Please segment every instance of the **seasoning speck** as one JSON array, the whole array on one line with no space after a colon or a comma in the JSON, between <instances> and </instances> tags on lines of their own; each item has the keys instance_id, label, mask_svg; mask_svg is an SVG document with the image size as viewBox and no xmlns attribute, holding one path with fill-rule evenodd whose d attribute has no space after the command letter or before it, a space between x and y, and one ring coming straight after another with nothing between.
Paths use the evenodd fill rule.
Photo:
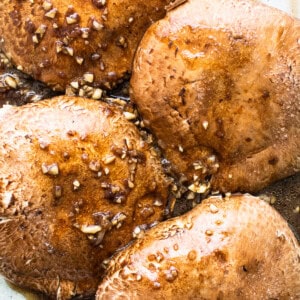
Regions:
<instances>
[{"instance_id":1,"label":"seasoning speck","mask_svg":"<svg viewBox=\"0 0 300 300\"><path fill-rule=\"evenodd\" d=\"M46 174L55 176L59 174L59 168L57 163L49 164L49 165L45 163L43 163L42 166L42 170L43 174Z\"/></svg>"}]
</instances>

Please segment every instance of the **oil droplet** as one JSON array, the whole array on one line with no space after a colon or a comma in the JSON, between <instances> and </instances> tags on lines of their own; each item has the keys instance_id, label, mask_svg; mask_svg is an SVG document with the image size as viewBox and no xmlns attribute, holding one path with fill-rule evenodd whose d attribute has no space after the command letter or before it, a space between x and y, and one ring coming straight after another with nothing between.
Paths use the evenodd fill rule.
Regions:
<instances>
[{"instance_id":1,"label":"oil droplet","mask_svg":"<svg viewBox=\"0 0 300 300\"><path fill-rule=\"evenodd\" d=\"M210 210L210 212L213 213L217 213L219 211L218 207L213 204L210 204L210 208L209 206Z\"/></svg>"},{"instance_id":2,"label":"oil droplet","mask_svg":"<svg viewBox=\"0 0 300 300\"><path fill-rule=\"evenodd\" d=\"M151 255L148 255L147 259L148 257L148 261L154 261L155 259L155 255L153 254L149 254Z\"/></svg>"},{"instance_id":3,"label":"oil droplet","mask_svg":"<svg viewBox=\"0 0 300 300\"><path fill-rule=\"evenodd\" d=\"M195 250L191 250L188 254L188 259L192 261L196 259L197 255L197 252Z\"/></svg>"},{"instance_id":4,"label":"oil droplet","mask_svg":"<svg viewBox=\"0 0 300 300\"><path fill-rule=\"evenodd\" d=\"M206 230L205 233L206 235L211 236L213 235L213 231L209 230Z\"/></svg>"},{"instance_id":5,"label":"oil droplet","mask_svg":"<svg viewBox=\"0 0 300 300\"><path fill-rule=\"evenodd\" d=\"M152 263L150 263L148 267L149 271L153 273L156 272L156 268L154 264Z\"/></svg>"},{"instance_id":6,"label":"oil droplet","mask_svg":"<svg viewBox=\"0 0 300 300\"><path fill-rule=\"evenodd\" d=\"M214 223L217 225L221 225L223 222L220 220L218 220Z\"/></svg>"}]
</instances>

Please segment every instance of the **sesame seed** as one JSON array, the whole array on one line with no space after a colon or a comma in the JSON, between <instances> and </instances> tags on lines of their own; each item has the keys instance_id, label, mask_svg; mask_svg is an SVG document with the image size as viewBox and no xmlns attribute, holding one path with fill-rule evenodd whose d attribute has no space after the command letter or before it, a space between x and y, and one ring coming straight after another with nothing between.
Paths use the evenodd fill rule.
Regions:
<instances>
[{"instance_id":1,"label":"sesame seed","mask_svg":"<svg viewBox=\"0 0 300 300\"><path fill-rule=\"evenodd\" d=\"M185 225L185 227L189 230L193 227L193 223L191 222L187 222Z\"/></svg>"},{"instance_id":2,"label":"sesame seed","mask_svg":"<svg viewBox=\"0 0 300 300\"><path fill-rule=\"evenodd\" d=\"M81 97L83 97L85 94L83 89L79 89L78 95Z\"/></svg>"},{"instance_id":3,"label":"sesame seed","mask_svg":"<svg viewBox=\"0 0 300 300\"><path fill-rule=\"evenodd\" d=\"M124 111L123 114L127 120L132 120L136 119L136 115L135 114L130 112Z\"/></svg>"},{"instance_id":4,"label":"sesame seed","mask_svg":"<svg viewBox=\"0 0 300 300\"><path fill-rule=\"evenodd\" d=\"M38 44L39 42L37 35L33 35L32 38L33 43L34 43Z\"/></svg>"},{"instance_id":5,"label":"sesame seed","mask_svg":"<svg viewBox=\"0 0 300 300\"><path fill-rule=\"evenodd\" d=\"M49 145L49 143L44 141L41 141L39 144L40 148L43 150L47 149Z\"/></svg>"},{"instance_id":6,"label":"sesame seed","mask_svg":"<svg viewBox=\"0 0 300 300\"><path fill-rule=\"evenodd\" d=\"M206 230L205 233L206 235L211 236L213 235L213 231L209 230Z\"/></svg>"},{"instance_id":7,"label":"sesame seed","mask_svg":"<svg viewBox=\"0 0 300 300\"><path fill-rule=\"evenodd\" d=\"M117 44L118 46L126 48L124 47L127 47L126 39L122 36L121 35L118 39Z\"/></svg>"},{"instance_id":8,"label":"sesame seed","mask_svg":"<svg viewBox=\"0 0 300 300\"><path fill-rule=\"evenodd\" d=\"M120 212L118 213L113 217L111 221L112 225L116 226L119 222L120 223L126 219L127 217L124 213Z\"/></svg>"},{"instance_id":9,"label":"sesame seed","mask_svg":"<svg viewBox=\"0 0 300 300\"><path fill-rule=\"evenodd\" d=\"M66 53L67 54L71 56L75 55L74 54L74 49L70 47L65 47Z\"/></svg>"},{"instance_id":10,"label":"sesame seed","mask_svg":"<svg viewBox=\"0 0 300 300\"><path fill-rule=\"evenodd\" d=\"M58 165L59 164L55 163L48 165L44 163L42 165L42 170L43 174L46 174L55 176L59 174L59 170Z\"/></svg>"},{"instance_id":11,"label":"sesame seed","mask_svg":"<svg viewBox=\"0 0 300 300\"><path fill-rule=\"evenodd\" d=\"M99 56L101 55L97 53L93 53L91 56L91 59L94 61L99 60L101 56Z\"/></svg>"},{"instance_id":12,"label":"sesame seed","mask_svg":"<svg viewBox=\"0 0 300 300\"><path fill-rule=\"evenodd\" d=\"M219 211L218 206L217 208L214 204L210 204L209 209L210 207L210 212L213 213L217 213Z\"/></svg>"},{"instance_id":13,"label":"sesame seed","mask_svg":"<svg viewBox=\"0 0 300 300\"><path fill-rule=\"evenodd\" d=\"M93 99L97 100L101 98L103 93L102 89L98 88L96 89L94 89L94 91L92 95L92 99Z\"/></svg>"},{"instance_id":14,"label":"sesame seed","mask_svg":"<svg viewBox=\"0 0 300 300\"><path fill-rule=\"evenodd\" d=\"M207 158L207 162L210 164L212 164L216 162L216 156L214 155L212 155Z\"/></svg>"},{"instance_id":15,"label":"sesame seed","mask_svg":"<svg viewBox=\"0 0 300 300\"><path fill-rule=\"evenodd\" d=\"M162 201L158 199L156 199L153 204L155 206L159 207L163 205Z\"/></svg>"},{"instance_id":16,"label":"sesame seed","mask_svg":"<svg viewBox=\"0 0 300 300\"><path fill-rule=\"evenodd\" d=\"M193 192L189 192L187 196L187 200L193 200L195 197L195 193Z\"/></svg>"},{"instance_id":17,"label":"sesame seed","mask_svg":"<svg viewBox=\"0 0 300 300\"><path fill-rule=\"evenodd\" d=\"M104 28L103 24L102 24L95 20L93 20L92 24L92 28L98 31L99 31Z\"/></svg>"},{"instance_id":18,"label":"sesame seed","mask_svg":"<svg viewBox=\"0 0 300 300\"><path fill-rule=\"evenodd\" d=\"M226 194L225 192L225 200L227 198L228 200L231 196L231 192L227 192Z\"/></svg>"},{"instance_id":19,"label":"sesame seed","mask_svg":"<svg viewBox=\"0 0 300 300\"><path fill-rule=\"evenodd\" d=\"M94 74L92 73L85 73L83 76L84 81L91 83L94 81Z\"/></svg>"},{"instance_id":20,"label":"sesame seed","mask_svg":"<svg viewBox=\"0 0 300 300\"><path fill-rule=\"evenodd\" d=\"M83 233L90 234L96 234L96 233L101 231L102 229L102 227L98 225L82 225L80 228L80 229Z\"/></svg>"},{"instance_id":21,"label":"sesame seed","mask_svg":"<svg viewBox=\"0 0 300 300\"><path fill-rule=\"evenodd\" d=\"M5 79L5 83L10 87L14 89L18 88L17 87L17 81L15 80L16 79L10 76L6 76Z\"/></svg>"},{"instance_id":22,"label":"sesame seed","mask_svg":"<svg viewBox=\"0 0 300 300\"><path fill-rule=\"evenodd\" d=\"M80 183L77 179L73 181L73 188L74 190L78 190L80 186Z\"/></svg>"},{"instance_id":23,"label":"sesame seed","mask_svg":"<svg viewBox=\"0 0 300 300\"><path fill-rule=\"evenodd\" d=\"M79 87L79 82L77 81L72 82L70 83L71 87L75 88L73 89L78 89Z\"/></svg>"},{"instance_id":24,"label":"sesame seed","mask_svg":"<svg viewBox=\"0 0 300 300\"><path fill-rule=\"evenodd\" d=\"M116 157L113 155L108 155L102 159L103 163L106 164L106 165L111 163L115 161Z\"/></svg>"},{"instance_id":25,"label":"sesame seed","mask_svg":"<svg viewBox=\"0 0 300 300\"><path fill-rule=\"evenodd\" d=\"M100 62L100 66L99 66L101 71L104 71L105 69L105 65L103 61Z\"/></svg>"},{"instance_id":26,"label":"sesame seed","mask_svg":"<svg viewBox=\"0 0 300 300\"><path fill-rule=\"evenodd\" d=\"M121 204L122 202L122 197L119 197L115 199L115 203Z\"/></svg>"},{"instance_id":27,"label":"sesame seed","mask_svg":"<svg viewBox=\"0 0 300 300\"><path fill-rule=\"evenodd\" d=\"M208 121L203 121L202 124L203 127L206 131L208 127Z\"/></svg>"},{"instance_id":28,"label":"sesame seed","mask_svg":"<svg viewBox=\"0 0 300 300\"><path fill-rule=\"evenodd\" d=\"M111 186L111 192L114 194L118 193L120 191L120 187L118 186Z\"/></svg>"},{"instance_id":29,"label":"sesame seed","mask_svg":"<svg viewBox=\"0 0 300 300\"><path fill-rule=\"evenodd\" d=\"M161 286L162 285L158 282L156 280L153 284L153 286L155 289L159 289Z\"/></svg>"},{"instance_id":30,"label":"sesame seed","mask_svg":"<svg viewBox=\"0 0 300 300\"><path fill-rule=\"evenodd\" d=\"M283 242L286 240L285 234L282 232L278 230L276 230L276 234L277 238Z\"/></svg>"},{"instance_id":31,"label":"sesame seed","mask_svg":"<svg viewBox=\"0 0 300 300\"><path fill-rule=\"evenodd\" d=\"M194 162L193 165L194 169L197 170L204 168L203 167L202 163L200 162Z\"/></svg>"},{"instance_id":32,"label":"sesame seed","mask_svg":"<svg viewBox=\"0 0 300 300\"><path fill-rule=\"evenodd\" d=\"M56 53L60 53L62 50L62 42L58 41L57 43L56 41Z\"/></svg>"},{"instance_id":33,"label":"sesame seed","mask_svg":"<svg viewBox=\"0 0 300 300\"><path fill-rule=\"evenodd\" d=\"M138 237L141 232L141 230L140 226L136 226L133 231L133 236L134 238Z\"/></svg>"},{"instance_id":34,"label":"sesame seed","mask_svg":"<svg viewBox=\"0 0 300 300\"><path fill-rule=\"evenodd\" d=\"M60 198L62 195L62 187L60 186L54 186L54 197L56 198Z\"/></svg>"},{"instance_id":35,"label":"sesame seed","mask_svg":"<svg viewBox=\"0 0 300 300\"><path fill-rule=\"evenodd\" d=\"M177 185L175 184L173 184L171 188L172 191L176 192L178 189Z\"/></svg>"},{"instance_id":36,"label":"sesame seed","mask_svg":"<svg viewBox=\"0 0 300 300\"><path fill-rule=\"evenodd\" d=\"M43 37L47 29L47 26L43 24L41 24L37 29L35 33L41 38Z\"/></svg>"},{"instance_id":37,"label":"sesame seed","mask_svg":"<svg viewBox=\"0 0 300 300\"><path fill-rule=\"evenodd\" d=\"M128 180L127 183L128 183L128 187L132 189L132 187L133 189L135 185L134 184L131 180Z\"/></svg>"},{"instance_id":38,"label":"sesame seed","mask_svg":"<svg viewBox=\"0 0 300 300\"><path fill-rule=\"evenodd\" d=\"M201 194L205 193L208 189L209 188L207 184L199 184L193 183L195 184L192 184L187 188L191 191L195 193Z\"/></svg>"},{"instance_id":39,"label":"sesame seed","mask_svg":"<svg viewBox=\"0 0 300 300\"><path fill-rule=\"evenodd\" d=\"M128 150L132 150L133 149L133 145L130 139L129 138L125 138L125 143L127 147Z\"/></svg>"},{"instance_id":40,"label":"sesame seed","mask_svg":"<svg viewBox=\"0 0 300 300\"><path fill-rule=\"evenodd\" d=\"M270 201L270 202L271 205L275 204L276 200L277 200L275 196L271 196Z\"/></svg>"},{"instance_id":41,"label":"sesame seed","mask_svg":"<svg viewBox=\"0 0 300 300\"><path fill-rule=\"evenodd\" d=\"M92 160L94 161L90 161L89 165L89 169L95 172L99 172L100 168L101 170L101 165L99 161Z\"/></svg>"},{"instance_id":42,"label":"sesame seed","mask_svg":"<svg viewBox=\"0 0 300 300\"><path fill-rule=\"evenodd\" d=\"M2 204L4 208L8 208L12 201L13 197L13 193L11 192L6 191L4 194L4 197L2 199Z\"/></svg>"},{"instance_id":43,"label":"sesame seed","mask_svg":"<svg viewBox=\"0 0 300 300\"><path fill-rule=\"evenodd\" d=\"M144 236L145 235L145 231L141 226L137 226L133 229L132 233L132 237L135 238L140 238Z\"/></svg>"},{"instance_id":44,"label":"sesame seed","mask_svg":"<svg viewBox=\"0 0 300 300\"><path fill-rule=\"evenodd\" d=\"M58 10L55 8L54 8L50 10L46 13L45 14L46 17L52 19L54 19L56 15ZM56 24L55 22L53 25Z\"/></svg>"},{"instance_id":45,"label":"sesame seed","mask_svg":"<svg viewBox=\"0 0 300 300\"><path fill-rule=\"evenodd\" d=\"M77 63L77 64L82 65L82 64L84 60L82 57L76 56L75 59Z\"/></svg>"},{"instance_id":46,"label":"sesame seed","mask_svg":"<svg viewBox=\"0 0 300 300\"><path fill-rule=\"evenodd\" d=\"M137 274L136 279L137 281L141 281L142 277L140 274Z\"/></svg>"},{"instance_id":47,"label":"sesame seed","mask_svg":"<svg viewBox=\"0 0 300 300\"><path fill-rule=\"evenodd\" d=\"M105 189L109 188L109 184L105 182L102 182L101 185L101 187Z\"/></svg>"},{"instance_id":48,"label":"sesame seed","mask_svg":"<svg viewBox=\"0 0 300 300\"><path fill-rule=\"evenodd\" d=\"M43 2L42 6L45 11L49 11L52 7L52 3L51 2L46 0L46 1Z\"/></svg>"},{"instance_id":49,"label":"sesame seed","mask_svg":"<svg viewBox=\"0 0 300 300\"><path fill-rule=\"evenodd\" d=\"M69 24L69 25L77 23L79 20L79 15L76 13L73 14L68 16L67 15L66 20L67 24Z\"/></svg>"},{"instance_id":50,"label":"sesame seed","mask_svg":"<svg viewBox=\"0 0 300 300\"><path fill-rule=\"evenodd\" d=\"M81 36L83 39L87 39L89 36L89 28L81 28L81 32L82 32Z\"/></svg>"}]
</instances>

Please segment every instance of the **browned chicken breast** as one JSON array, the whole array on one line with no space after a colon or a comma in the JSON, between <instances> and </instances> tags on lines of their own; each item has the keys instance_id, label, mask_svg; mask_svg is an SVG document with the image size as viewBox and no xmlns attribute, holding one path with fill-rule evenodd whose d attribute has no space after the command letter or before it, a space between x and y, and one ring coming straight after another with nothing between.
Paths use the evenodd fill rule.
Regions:
<instances>
[{"instance_id":1,"label":"browned chicken breast","mask_svg":"<svg viewBox=\"0 0 300 300\"><path fill-rule=\"evenodd\" d=\"M108 269L108 274L99 287L96 300L116 299L172 299L176 300L185 299L229 299L233 300L242 299L248 300L257 299L300 299L300 247L287 224L277 212L263 201L249 195L235 195L229 198L213 197L206 200L187 214L159 224L147 232L144 237L138 240L113 258Z\"/></svg>"},{"instance_id":2,"label":"browned chicken breast","mask_svg":"<svg viewBox=\"0 0 300 300\"><path fill-rule=\"evenodd\" d=\"M33 1L4 0L0 1L0 47L12 61L14 65L19 67L26 73L58 90L64 90L69 83L75 88L86 83L93 86L99 86L109 89L117 83L125 74L131 70L132 59L137 46L143 34L150 24L164 16L165 12L164 6L170 1L166 0L139 1L125 0L90 0L86 1L78 0L69 1L63 0L37 0Z\"/></svg>"},{"instance_id":3,"label":"browned chicken breast","mask_svg":"<svg viewBox=\"0 0 300 300\"><path fill-rule=\"evenodd\" d=\"M223 191L256 191L275 181L300 171L300 21L276 9L264 5L256 1L246 0L203 1L189 0L170 11L165 18L154 25L147 31L136 54L131 82L133 99L138 106L146 125L150 127L158 139L159 144L170 161L176 174L187 176L191 183L191 190L201 193L207 189L201 185L204 179L209 180L213 189Z\"/></svg>"},{"instance_id":4,"label":"browned chicken breast","mask_svg":"<svg viewBox=\"0 0 300 300\"><path fill-rule=\"evenodd\" d=\"M85 296L94 294L102 272L101 265L103 261L111 256L116 249L127 244L140 227L146 228L155 222L162 219L168 195L169 180L165 177L158 159L147 143L143 141L134 125L127 121L120 111L113 106L95 101L72 97L59 97L20 107L4 107L0 112L0 258L0 272L10 281L20 286L40 291L58 299L67 299L77 295Z\"/></svg>"}]
</instances>

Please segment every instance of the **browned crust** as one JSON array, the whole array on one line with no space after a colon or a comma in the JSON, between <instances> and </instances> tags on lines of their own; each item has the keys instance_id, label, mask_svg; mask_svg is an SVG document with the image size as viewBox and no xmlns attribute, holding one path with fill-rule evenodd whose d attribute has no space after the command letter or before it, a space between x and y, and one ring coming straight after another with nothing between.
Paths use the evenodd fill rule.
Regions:
<instances>
[{"instance_id":1,"label":"browned crust","mask_svg":"<svg viewBox=\"0 0 300 300\"><path fill-rule=\"evenodd\" d=\"M93 84L109 89L115 85L131 68L132 59L137 46L143 34L150 24L164 16L165 12L164 6L168 4L169 0L155 0L146 2L142 0L135 1L129 0L84 1L80 0L67 1L53 0L36 0L33 4L29 1L5 0L0 2L0 36L3 40L0 47L11 58L14 65L21 66L24 72L46 83L57 90L63 90L73 80L79 80L84 81L84 73L89 72L94 75Z\"/></svg>"}]
</instances>

